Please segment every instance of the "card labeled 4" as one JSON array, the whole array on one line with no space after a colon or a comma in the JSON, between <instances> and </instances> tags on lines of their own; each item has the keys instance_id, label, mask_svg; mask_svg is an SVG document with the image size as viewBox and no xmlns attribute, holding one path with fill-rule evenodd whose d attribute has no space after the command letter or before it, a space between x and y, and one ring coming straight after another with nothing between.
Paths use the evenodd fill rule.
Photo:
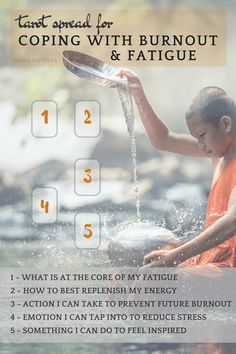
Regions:
<instances>
[{"instance_id":1,"label":"card labeled 4","mask_svg":"<svg viewBox=\"0 0 236 354\"><path fill-rule=\"evenodd\" d=\"M46 187L44 188L37 188L33 190L32 197L32 214L33 222L39 224L43 224L54 223L57 221L58 205L57 207L58 202L57 191L54 187Z\"/></svg>"}]
</instances>

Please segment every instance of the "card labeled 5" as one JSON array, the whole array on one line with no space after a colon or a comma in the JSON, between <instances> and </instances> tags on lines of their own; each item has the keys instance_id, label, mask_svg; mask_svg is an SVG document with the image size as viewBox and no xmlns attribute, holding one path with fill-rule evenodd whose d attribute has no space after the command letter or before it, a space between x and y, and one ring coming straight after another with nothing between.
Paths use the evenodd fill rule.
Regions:
<instances>
[{"instance_id":1,"label":"card labeled 5","mask_svg":"<svg viewBox=\"0 0 236 354\"><path fill-rule=\"evenodd\" d=\"M77 248L81 248L85 249L92 248L90 249L98 248L100 244L100 217L98 214L94 213L78 213L75 217L75 244Z\"/></svg>"}]
</instances>

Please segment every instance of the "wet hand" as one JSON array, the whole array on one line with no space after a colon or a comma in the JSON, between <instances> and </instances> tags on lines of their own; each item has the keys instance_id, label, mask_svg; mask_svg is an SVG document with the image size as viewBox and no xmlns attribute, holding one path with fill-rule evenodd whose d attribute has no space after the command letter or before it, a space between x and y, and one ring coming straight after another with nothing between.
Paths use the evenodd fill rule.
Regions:
<instances>
[{"instance_id":1,"label":"wet hand","mask_svg":"<svg viewBox=\"0 0 236 354\"><path fill-rule=\"evenodd\" d=\"M175 252L174 254L173 250L160 250L158 251L154 251L145 256L143 260L143 267L140 268L143 269L151 267L176 267L177 265Z\"/></svg>"},{"instance_id":2,"label":"wet hand","mask_svg":"<svg viewBox=\"0 0 236 354\"><path fill-rule=\"evenodd\" d=\"M141 101L144 94L141 82L137 74L130 70L126 69L120 69L120 71L115 75L121 78L122 78L126 77L128 80L128 87L132 96L134 97L136 104L139 104Z\"/></svg>"}]
</instances>

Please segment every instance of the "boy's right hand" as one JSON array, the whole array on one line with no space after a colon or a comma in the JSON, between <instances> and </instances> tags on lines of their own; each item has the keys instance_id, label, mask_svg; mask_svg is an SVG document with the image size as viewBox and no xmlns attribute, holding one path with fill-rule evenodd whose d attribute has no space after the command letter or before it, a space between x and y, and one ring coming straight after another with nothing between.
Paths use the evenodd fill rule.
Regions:
<instances>
[{"instance_id":1,"label":"boy's right hand","mask_svg":"<svg viewBox=\"0 0 236 354\"><path fill-rule=\"evenodd\" d=\"M170 250L166 250L162 249L164 250L153 251L146 255L143 260L143 265L140 269L144 269L152 267L176 267L177 263L176 260L176 255L175 250L177 249Z\"/></svg>"},{"instance_id":2,"label":"boy's right hand","mask_svg":"<svg viewBox=\"0 0 236 354\"><path fill-rule=\"evenodd\" d=\"M144 94L144 93L141 82L137 74L130 70L126 69L121 69L116 75L123 79L125 76L128 80L128 85L131 95L133 96L136 103L138 105L140 104L143 98Z\"/></svg>"}]
</instances>

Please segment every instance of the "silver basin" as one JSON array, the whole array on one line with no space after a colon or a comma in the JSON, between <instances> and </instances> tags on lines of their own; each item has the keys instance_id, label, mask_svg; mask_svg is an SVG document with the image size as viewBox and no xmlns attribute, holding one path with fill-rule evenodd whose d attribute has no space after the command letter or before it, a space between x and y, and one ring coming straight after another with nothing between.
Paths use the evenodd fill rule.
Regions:
<instances>
[{"instance_id":1,"label":"silver basin","mask_svg":"<svg viewBox=\"0 0 236 354\"><path fill-rule=\"evenodd\" d=\"M126 78L120 78L116 75L120 69L111 65L107 64L102 61L98 59L83 53L74 51L63 51L62 55L63 59L64 66L70 71L74 74L82 78L89 80L98 85L103 86L114 88L118 86L116 84L128 82Z\"/></svg>"},{"instance_id":2,"label":"silver basin","mask_svg":"<svg viewBox=\"0 0 236 354\"><path fill-rule=\"evenodd\" d=\"M120 267L123 266L139 267L142 266L144 256L152 251L162 249L169 250L178 247L180 244L179 238L171 231L167 229L157 226L151 223L145 223L141 222L139 223L132 223L125 225L124 223L124 229L119 231L115 236L111 238L108 249L108 255L112 265Z\"/></svg>"}]
</instances>

